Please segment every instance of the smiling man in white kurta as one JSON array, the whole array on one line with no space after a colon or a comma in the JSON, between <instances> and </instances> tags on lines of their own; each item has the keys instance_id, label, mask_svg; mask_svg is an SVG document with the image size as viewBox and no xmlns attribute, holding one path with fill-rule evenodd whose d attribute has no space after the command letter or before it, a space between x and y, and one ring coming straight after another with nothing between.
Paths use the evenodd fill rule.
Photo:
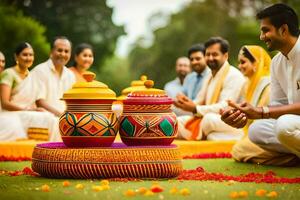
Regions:
<instances>
[{"instance_id":1,"label":"smiling man in white kurta","mask_svg":"<svg viewBox=\"0 0 300 200\"><path fill-rule=\"evenodd\" d=\"M237 104L233 102L229 103L236 109L227 110L222 114L222 118L226 123L236 127L242 127L247 121L247 119L260 119L251 124L249 130L249 138L252 142L265 149L275 153L264 159L270 164L278 165L276 159L278 153L287 154L294 154L300 158L300 68L300 45L298 17L294 10L288 6L280 3L281 4L275 4L263 10L257 14L257 18L261 20L260 26L261 30L260 39L266 43L269 50L279 50L280 52L272 59L271 68L271 105L264 107L254 107L248 103Z\"/></svg>"}]
</instances>

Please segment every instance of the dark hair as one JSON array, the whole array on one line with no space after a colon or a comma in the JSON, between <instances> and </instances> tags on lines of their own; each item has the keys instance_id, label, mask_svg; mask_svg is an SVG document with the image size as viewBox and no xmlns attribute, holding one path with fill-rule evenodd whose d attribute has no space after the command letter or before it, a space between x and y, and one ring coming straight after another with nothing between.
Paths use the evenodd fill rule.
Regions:
<instances>
[{"instance_id":1,"label":"dark hair","mask_svg":"<svg viewBox=\"0 0 300 200\"><path fill-rule=\"evenodd\" d=\"M257 60L255 58L245 46L243 47L242 48L242 55L249 59L251 63L253 63Z\"/></svg>"},{"instance_id":2,"label":"dark hair","mask_svg":"<svg viewBox=\"0 0 300 200\"><path fill-rule=\"evenodd\" d=\"M256 18L258 19L269 18L272 25L276 27L276 28L280 28L283 24L287 24L289 31L291 35L297 37L299 34L299 25L298 18L296 13L292 8L287 5L282 3L278 3L264 9L257 13Z\"/></svg>"},{"instance_id":3,"label":"dark hair","mask_svg":"<svg viewBox=\"0 0 300 200\"><path fill-rule=\"evenodd\" d=\"M23 50L27 48L31 48L32 50L32 47L29 43L25 42L23 42L19 44L16 48L14 53L18 56Z\"/></svg>"},{"instance_id":4,"label":"dark hair","mask_svg":"<svg viewBox=\"0 0 300 200\"><path fill-rule=\"evenodd\" d=\"M79 44L79 45L75 47L74 54L76 56L77 56L85 49L90 49L93 53L93 48L90 44L86 43L83 43ZM74 59L74 64L73 64L76 68L77 64L75 60Z\"/></svg>"},{"instance_id":5,"label":"dark hair","mask_svg":"<svg viewBox=\"0 0 300 200\"><path fill-rule=\"evenodd\" d=\"M53 50L55 46L55 42L60 39L64 40L68 40L72 48L72 44L70 40L65 36L56 36L53 40L51 44L51 50Z\"/></svg>"},{"instance_id":6,"label":"dark hair","mask_svg":"<svg viewBox=\"0 0 300 200\"><path fill-rule=\"evenodd\" d=\"M74 54L78 56L84 49L90 49L93 53L93 49L91 45L86 43L82 43L77 46L76 47L74 51Z\"/></svg>"},{"instance_id":7,"label":"dark hair","mask_svg":"<svg viewBox=\"0 0 300 200\"><path fill-rule=\"evenodd\" d=\"M203 56L205 53L205 48L203 44L199 43L200 44L195 44L190 47L188 51L188 56L189 58L191 54L195 52L200 52L198 51L202 52Z\"/></svg>"},{"instance_id":8,"label":"dark hair","mask_svg":"<svg viewBox=\"0 0 300 200\"><path fill-rule=\"evenodd\" d=\"M210 39L206 41L204 45L205 47L205 49L212 45L216 44L220 44L221 48L222 49L220 49L223 54L227 53L228 51L229 53L229 45L228 41L220 37L211 37Z\"/></svg>"}]
</instances>

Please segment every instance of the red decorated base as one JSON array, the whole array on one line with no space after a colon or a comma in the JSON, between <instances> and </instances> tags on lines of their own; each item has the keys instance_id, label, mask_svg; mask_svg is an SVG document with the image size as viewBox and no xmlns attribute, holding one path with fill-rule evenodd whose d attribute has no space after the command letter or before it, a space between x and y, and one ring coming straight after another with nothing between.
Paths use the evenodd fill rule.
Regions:
<instances>
[{"instance_id":1,"label":"red decorated base","mask_svg":"<svg viewBox=\"0 0 300 200\"><path fill-rule=\"evenodd\" d=\"M153 145L153 146L157 145L161 145L165 146L169 145L174 141L175 137L164 137L166 138L161 137L157 138L151 137L138 138L134 137L127 137L121 136L121 138L122 142L128 146L142 146Z\"/></svg>"},{"instance_id":2,"label":"red decorated base","mask_svg":"<svg viewBox=\"0 0 300 200\"><path fill-rule=\"evenodd\" d=\"M122 143L114 143L111 147L88 148L73 148L67 147L62 143L46 143L37 145L34 149L32 157L32 170L44 177L55 178L82 178L86 179L103 178L172 178L177 176L181 173L182 169L181 157L179 149L176 145L160 146L127 146Z\"/></svg>"},{"instance_id":3,"label":"red decorated base","mask_svg":"<svg viewBox=\"0 0 300 200\"><path fill-rule=\"evenodd\" d=\"M115 136L98 136L100 137L94 136L90 136L92 137L86 136L62 136L62 139L64 143L67 147L110 147L114 141L115 140Z\"/></svg>"}]
</instances>

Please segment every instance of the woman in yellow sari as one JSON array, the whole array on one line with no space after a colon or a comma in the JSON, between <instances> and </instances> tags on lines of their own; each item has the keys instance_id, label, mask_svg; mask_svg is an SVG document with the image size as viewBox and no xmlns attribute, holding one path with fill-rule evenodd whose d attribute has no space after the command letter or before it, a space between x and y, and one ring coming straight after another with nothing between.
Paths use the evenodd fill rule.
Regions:
<instances>
[{"instance_id":1,"label":"woman in yellow sari","mask_svg":"<svg viewBox=\"0 0 300 200\"><path fill-rule=\"evenodd\" d=\"M248 78L244 91L244 100L250 103L255 106L263 106L268 105L269 101L270 79L269 77L270 73L270 65L271 59L267 52L263 48L259 46L253 45L246 45L241 48L238 58L239 62L239 67L242 73ZM259 147L250 141L248 137L245 137L244 139L236 143L232 150L232 155L235 160L242 162L251 162L264 164L283 165L288 165L292 163L297 160L296 156L290 156L282 155L279 153L268 151ZM247 133L249 125L253 122L249 120L247 124L244 128L244 132ZM279 154L275 157L274 154Z\"/></svg>"}]
</instances>

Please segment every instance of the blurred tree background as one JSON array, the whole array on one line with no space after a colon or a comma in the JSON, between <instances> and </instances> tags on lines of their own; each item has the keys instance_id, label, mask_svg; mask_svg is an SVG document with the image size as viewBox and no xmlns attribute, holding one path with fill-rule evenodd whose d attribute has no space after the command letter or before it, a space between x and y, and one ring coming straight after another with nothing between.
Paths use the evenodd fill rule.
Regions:
<instances>
[{"instance_id":1,"label":"blurred tree background","mask_svg":"<svg viewBox=\"0 0 300 200\"><path fill-rule=\"evenodd\" d=\"M212 36L221 36L228 40L230 44L230 57L229 61L233 64L237 64L237 56L239 48L243 45L248 44L256 44L266 47L259 39L260 30L259 29L259 22L254 18L257 11L273 3L282 2L287 3L295 9L299 16L300 10L299 0L287 0L283 1L269 0L201 0L193 1L177 13L172 15L165 19L167 22L165 26L153 30L154 39L152 46L145 46L142 37L137 41L129 56L129 62L135 78L142 74L146 74L156 82L156 87L162 88L166 82L172 80L176 76L175 71L175 62L176 58L184 55L187 56L187 50L192 44L199 43L203 43Z\"/></svg>"},{"instance_id":2,"label":"blurred tree background","mask_svg":"<svg viewBox=\"0 0 300 200\"><path fill-rule=\"evenodd\" d=\"M112 21L112 8L108 7L104 0L65 0L61 1L53 0L0 0L0 22L1 26L0 37L0 48L5 54L7 58L7 66L12 65L14 48L20 41L28 41L34 46L36 57L36 64L48 58L50 42L56 35L64 35L71 39L73 46L83 42L87 42L93 45L95 53L95 61L91 71L97 72L97 79L105 83L118 93L124 88L130 85L131 80L138 79L143 73L156 82L155 87L162 88L165 83L176 77L174 66L176 58L180 56L186 55L187 50L192 44L205 42L210 36L222 36L230 42L230 62L236 64L237 55L240 47L245 44L256 44L266 46L259 39L259 24L254 17L257 11L273 3L282 2L287 3L295 9L299 16L300 10L299 0L193 0L175 14L169 15L159 12L154 14L149 20L148 25L152 31L152 38L151 42L145 38L139 38L132 47L127 58L119 58L115 53L117 38L125 34L124 27L115 25Z\"/></svg>"},{"instance_id":3,"label":"blurred tree background","mask_svg":"<svg viewBox=\"0 0 300 200\"><path fill-rule=\"evenodd\" d=\"M44 61L48 56L50 47L46 37L44 34L46 30L45 26L41 25L42 24L30 17L24 16L22 12L11 6L7 6L0 4L0 25L1 29L0 34L0 49L6 56L6 66L8 67L14 65L14 58L13 54L17 45L23 41L28 41L33 47L35 51L35 64Z\"/></svg>"}]
</instances>

